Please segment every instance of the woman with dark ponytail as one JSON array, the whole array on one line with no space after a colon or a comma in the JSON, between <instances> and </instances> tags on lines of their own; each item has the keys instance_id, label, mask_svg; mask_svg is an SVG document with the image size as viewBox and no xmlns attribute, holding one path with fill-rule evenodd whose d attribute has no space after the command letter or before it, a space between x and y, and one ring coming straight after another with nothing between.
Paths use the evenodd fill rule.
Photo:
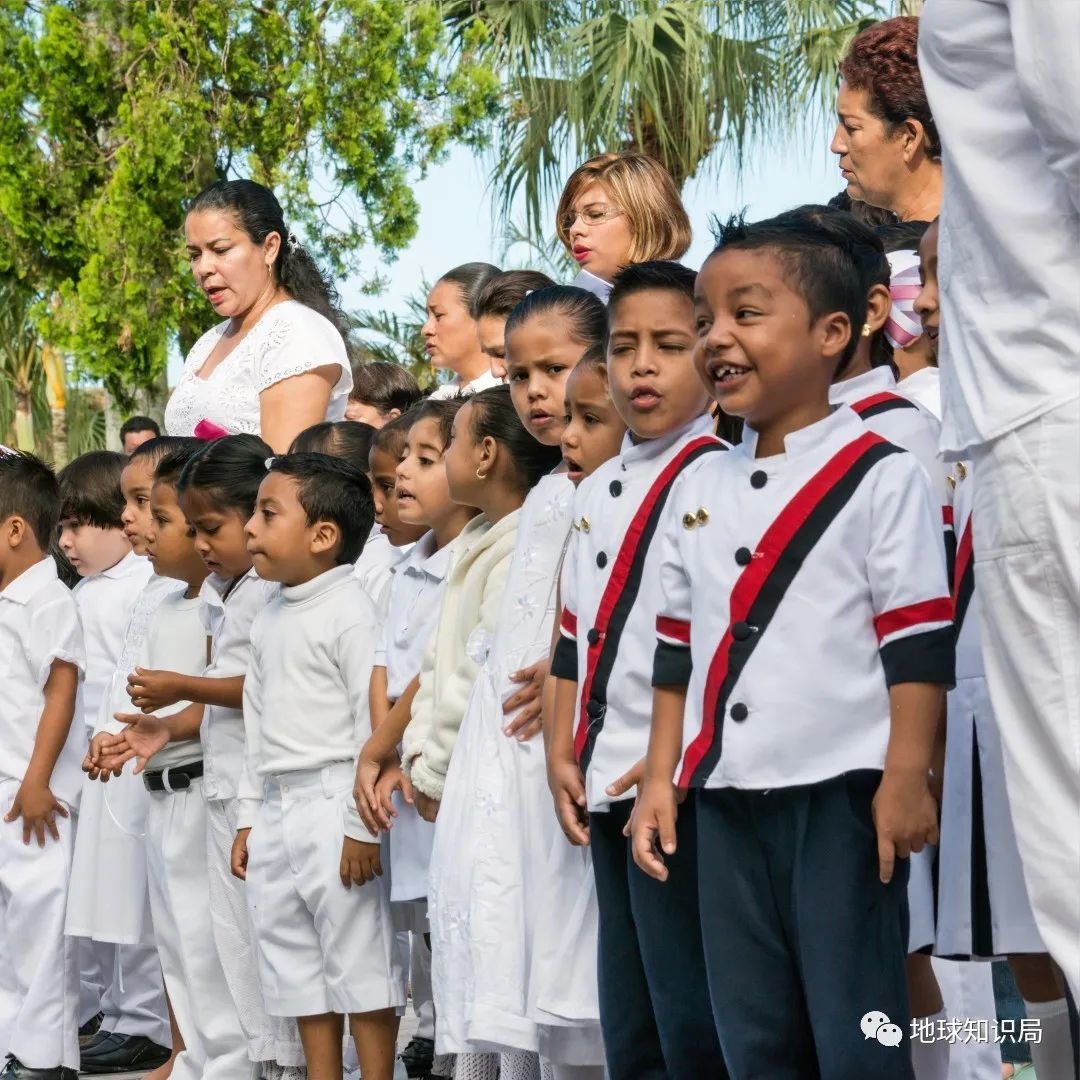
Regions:
<instances>
[{"instance_id":1,"label":"woman with dark ponytail","mask_svg":"<svg viewBox=\"0 0 1080 1080\"><path fill-rule=\"evenodd\" d=\"M258 434L277 452L285 452L297 433L318 422L342 420L352 380L346 343L348 325L335 289L285 223L282 208L271 190L250 180L221 180L204 189L190 204L185 224L187 249L195 281L223 322L203 335L189 352L182 376L167 405L165 419L168 434L208 438L241 433Z\"/></svg>"}]
</instances>

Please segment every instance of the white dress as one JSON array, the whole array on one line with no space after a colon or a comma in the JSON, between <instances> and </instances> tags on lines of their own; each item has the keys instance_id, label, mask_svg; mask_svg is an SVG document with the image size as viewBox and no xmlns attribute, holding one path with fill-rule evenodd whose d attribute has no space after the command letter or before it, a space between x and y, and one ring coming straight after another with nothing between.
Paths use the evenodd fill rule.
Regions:
<instances>
[{"instance_id":1,"label":"white dress","mask_svg":"<svg viewBox=\"0 0 1080 1080\"><path fill-rule=\"evenodd\" d=\"M541 480L525 501L499 617L465 714L448 772L437 822L428 891L433 960L432 975L437 1017L437 1048L440 1053L539 1049L538 1029L527 1013L532 939L538 914L536 890L528 884L544 871L557 826L547 785L544 746L540 736L523 743L503 735L502 703L519 688L508 676L549 654L556 599L555 582L570 526L574 489L565 475L549 475Z\"/></svg>"},{"instance_id":2,"label":"white dress","mask_svg":"<svg viewBox=\"0 0 1080 1080\"><path fill-rule=\"evenodd\" d=\"M198 373L230 324L226 321L206 332L193 346L186 359L182 375L167 404L163 420L168 435L210 437L216 434L260 434L260 392L277 383L325 365L338 365L341 374L333 388L325 419L331 421L343 420L347 397L352 385L351 371L343 339L330 321L306 305L290 300L270 307L233 351L204 379Z\"/></svg>"}]
</instances>

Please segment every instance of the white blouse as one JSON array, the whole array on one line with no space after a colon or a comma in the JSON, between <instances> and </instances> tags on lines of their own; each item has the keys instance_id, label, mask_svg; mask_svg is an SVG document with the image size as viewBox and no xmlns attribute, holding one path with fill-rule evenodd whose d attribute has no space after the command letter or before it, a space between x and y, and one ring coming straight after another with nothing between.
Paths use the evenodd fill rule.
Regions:
<instances>
[{"instance_id":1,"label":"white blouse","mask_svg":"<svg viewBox=\"0 0 1080 1080\"><path fill-rule=\"evenodd\" d=\"M345 346L340 334L328 319L304 304L291 300L272 306L226 358L205 379L197 375L230 324L226 321L208 331L194 344L185 362L183 373L166 406L164 418L167 435L193 436L199 423L204 420L230 434L260 434L260 393L272 385L322 366L337 364L341 373L333 388L325 420L341 421L352 384L351 371Z\"/></svg>"}]
</instances>

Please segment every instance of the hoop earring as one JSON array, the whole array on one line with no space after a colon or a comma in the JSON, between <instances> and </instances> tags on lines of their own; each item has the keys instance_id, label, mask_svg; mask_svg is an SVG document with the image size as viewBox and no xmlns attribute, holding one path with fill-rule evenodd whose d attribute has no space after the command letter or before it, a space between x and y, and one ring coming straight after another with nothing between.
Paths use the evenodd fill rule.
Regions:
<instances>
[{"instance_id":1,"label":"hoop earring","mask_svg":"<svg viewBox=\"0 0 1080 1080\"><path fill-rule=\"evenodd\" d=\"M475 474L477 479L481 481L485 480L487 476L487 472L482 472L480 468L478 467Z\"/></svg>"}]
</instances>

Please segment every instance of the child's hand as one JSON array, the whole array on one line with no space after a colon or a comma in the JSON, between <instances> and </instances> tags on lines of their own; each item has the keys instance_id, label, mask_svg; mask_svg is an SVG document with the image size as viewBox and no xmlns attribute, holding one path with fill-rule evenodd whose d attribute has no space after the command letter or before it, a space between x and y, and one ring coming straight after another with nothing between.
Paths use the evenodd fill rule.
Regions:
<instances>
[{"instance_id":1,"label":"child's hand","mask_svg":"<svg viewBox=\"0 0 1080 1080\"><path fill-rule=\"evenodd\" d=\"M347 889L351 888L352 884L363 885L382 874L379 843L362 842L347 836L344 838L340 866L340 876L343 886Z\"/></svg>"},{"instance_id":2,"label":"child's hand","mask_svg":"<svg viewBox=\"0 0 1080 1080\"><path fill-rule=\"evenodd\" d=\"M144 770L150 758L164 748L170 741L170 733L165 721L158 716L137 714L123 714L117 713L115 719L127 725L122 735L128 747L126 754L122 756L122 763L134 757L137 761L132 773L137 775Z\"/></svg>"},{"instance_id":3,"label":"child's hand","mask_svg":"<svg viewBox=\"0 0 1080 1080\"><path fill-rule=\"evenodd\" d=\"M354 782L353 798L358 812L366 828L373 833L389 828L389 822L384 819L376 789L377 784L383 772L383 761L368 752L373 740L369 739L361 751L358 757Z\"/></svg>"},{"instance_id":4,"label":"child's hand","mask_svg":"<svg viewBox=\"0 0 1080 1080\"><path fill-rule=\"evenodd\" d=\"M872 803L872 814L877 835L880 881L887 885L893 878L896 858L907 858L911 853L921 851L925 845L938 843L937 805L930 791L928 774L918 772L904 774L886 769Z\"/></svg>"},{"instance_id":5,"label":"child's hand","mask_svg":"<svg viewBox=\"0 0 1080 1080\"><path fill-rule=\"evenodd\" d=\"M543 688L548 675L549 659L545 657L533 665L511 674L510 681L525 684L503 704L503 714L507 716L515 712L518 714L504 726L503 733L508 737L515 737L520 741L527 741L535 736L541 729L541 709Z\"/></svg>"},{"instance_id":6,"label":"child's hand","mask_svg":"<svg viewBox=\"0 0 1080 1080\"><path fill-rule=\"evenodd\" d=\"M174 672L143 669L137 666L135 670L128 678L127 691L134 705L145 713L150 713L184 699L180 684L181 676Z\"/></svg>"},{"instance_id":7,"label":"child's hand","mask_svg":"<svg viewBox=\"0 0 1080 1080\"><path fill-rule=\"evenodd\" d=\"M414 789L413 797L415 807L420 816L426 821L434 823L436 820L440 805L440 801L432 798L419 791Z\"/></svg>"},{"instance_id":8,"label":"child's hand","mask_svg":"<svg viewBox=\"0 0 1080 1080\"><path fill-rule=\"evenodd\" d=\"M606 793L613 798L619 798L632 789L640 787L644 775L645 759L643 758L636 762L630 769L606 787ZM624 830L624 835L629 836L629 820Z\"/></svg>"},{"instance_id":9,"label":"child's hand","mask_svg":"<svg viewBox=\"0 0 1080 1080\"><path fill-rule=\"evenodd\" d=\"M399 760L395 758L386 764L374 790L377 803L377 814L384 828L388 830L392 827L391 818L397 817L397 810L393 804L392 798L395 791L400 789L405 802L410 805L414 805L414 792L410 780L404 775Z\"/></svg>"},{"instance_id":10,"label":"child's hand","mask_svg":"<svg viewBox=\"0 0 1080 1080\"><path fill-rule=\"evenodd\" d=\"M28 846L32 834L36 835L39 847L44 848L46 831L58 842L60 838L55 819L56 813L65 818L69 817L68 811L55 797L47 785L23 780L9 811L4 818L5 823L10 823L21 817L23 821L23 843Z\"/></svg>"},{"instance_id":11,"label":"child's hand","mask_svg":"<svg viewBox=\"0 0 1080 1080\"><path fill-rule=\"evenodd\" d=\"M230 864L231 874L241 880L246 880L248 857L248 840L251 831L250 827L239 829L233 842L230 855Z\"/></svg>"},{"instance_id":12,"label":"child's hand","mask_svg":"<svg viewBox=\"0 0 1080 1080\"><path fill-rule=\"evenodd\" d=\"M90 779L107 782L111 776L118 776L122 773L123 765L134 755L128 745L125 733L98 732L91 741L88 757L90 764L88 772Z\"/></svg>"},{"instance_id":13,"label":"child's hand","mask_svg":"<svg viewBox=\"0 0 1080 1080\"><path fill-rule=\"evenodd\" d=\"M667 880L669 872L662 856L675 854L677 844L676 833L677 805L675 786L669 781L659 781L646 778L642 781L629 824L633 859L640 869L650 876L662 882Z\"/></svg>"},{"instance_id":14,"label":"child's hand","mask_svg":"<svg viewBox=\"0 0 1080 1080\"><path fill-rule=\"evenodd\" d=\"M587 846L590 840L584 779L576 761L563 759L548 759L548 780L560 826L568 841L575 846Z\"/></svg>"}]
</instances>

